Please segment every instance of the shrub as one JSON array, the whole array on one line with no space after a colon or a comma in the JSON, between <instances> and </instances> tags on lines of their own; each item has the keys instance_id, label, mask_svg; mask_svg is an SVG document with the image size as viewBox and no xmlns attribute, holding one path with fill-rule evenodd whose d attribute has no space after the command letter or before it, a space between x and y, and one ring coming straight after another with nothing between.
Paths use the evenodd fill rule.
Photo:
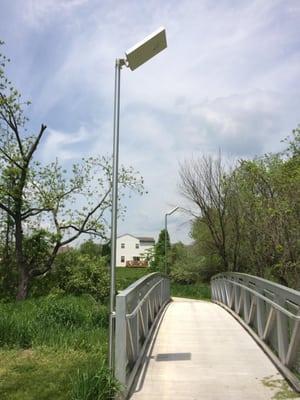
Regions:
<instances>
[{"instance_id":1,"label":"shrub","mask_svg":"<svg viewBox=\"0 0 300 400\"><path fill-rule=\"evenodd\" d=\"M191 284L196 282L200 280L201 258L192 257L187 255L185 258L181 258L177 261L175 263L172 267L170 275L173 281L182 284Z\"/></svg>"},{"instance_id":2,"label":"shrub","mask_svg":"<svg viewBox=\"0 0 300 400\"><path fill-rule=\"evenodd\" d=\"M78 295L89 294L96 300L105 301L109 294L109 277L107 267L107 257L102 257L96 258L80 252L74 249L58 255L54 263L53 270L49 272L46 276L41 277L34 282L30 292L32 297L43 296L52 293L62 293Z\"/></svg>"},{"instance_id":3,"label":"shrub","mask_svg":"<svg viewBox=\"0 0 300 400\"><path fill-rule=\"evenodd\" d=\"M70 272L69 279L66 283L65 288L66 293L78 295L85 294L89 294L98 300L103 301L109 296L109 289L110 285L108 272L103 266L98 263L92 262L86 262L85 263L83 259L82 262L73 267Z\"/></svg>"}]
</instances>

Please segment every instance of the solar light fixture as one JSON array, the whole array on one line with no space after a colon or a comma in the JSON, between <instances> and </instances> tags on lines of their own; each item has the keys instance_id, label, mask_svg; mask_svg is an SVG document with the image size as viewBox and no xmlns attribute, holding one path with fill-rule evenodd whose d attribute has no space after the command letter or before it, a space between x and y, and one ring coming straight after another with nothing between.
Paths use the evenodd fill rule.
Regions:
<instances>
[{"instance_id":1,"label":"solar light fixture","mask_svg":"<svg viewBox=\"0 0 300 400\"><path fill-rule=\"evenodd\" d=\"M165 214L167 215L171 215L181 207L177 206L170 211Z\"/></svg>"},{"instance_id":2,"label":"solar light fixture","mask_svg":"<svg viewBox=\"0 0 300 400\"><path fill-rule=\"evenodd\" d=\"M134 46L125 52L126 58L126 63L131 70L134 70L143 64L163 50L167 47L166 34L165 28L162 27L157 30L151 34L147 36L144 40L139 42Z\"/></svg>"},{"instance_id":3,"label":"solar light fixture","mask_svg":"<svg viewBox=\"0 0 300 400\"><path fill-rule=\"evenodd\" d=\"M119 149L119 125L120 103L120 73L123 66L129 67L132 71L139 67L167 47L166 32L163 27L157 30L140 42L125 52L126 58L117 58L115 62L115 80L114 103L114 117L113 140L113 154L112 177L112 201L111 224L111 253L110 276L110 304L109 327L109 367L113 372L114 366L114 356L119 356L114 354L114 341L115 331L114 324L115 308L116 286L116 252L117 230L117 214L118 192L118 171Z\"/></svg>"}]
</instances>

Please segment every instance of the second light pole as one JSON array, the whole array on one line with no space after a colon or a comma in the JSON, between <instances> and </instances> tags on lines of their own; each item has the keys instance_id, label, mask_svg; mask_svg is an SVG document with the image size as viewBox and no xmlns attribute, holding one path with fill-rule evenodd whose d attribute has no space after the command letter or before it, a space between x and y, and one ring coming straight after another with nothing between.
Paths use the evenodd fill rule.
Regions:
<instances>
[{"instance_id":1,"label":"second light pole","mask_svg":"<svg viewBox=\"0 0 300 400\"><path fill-rule=\"evenodd\" d=\"M177 206L175 208L165 214L165 274L167 275L168 270L167 265L167 217L177 211L177 210L181 207Z\"/></svg>"}]
</instances>

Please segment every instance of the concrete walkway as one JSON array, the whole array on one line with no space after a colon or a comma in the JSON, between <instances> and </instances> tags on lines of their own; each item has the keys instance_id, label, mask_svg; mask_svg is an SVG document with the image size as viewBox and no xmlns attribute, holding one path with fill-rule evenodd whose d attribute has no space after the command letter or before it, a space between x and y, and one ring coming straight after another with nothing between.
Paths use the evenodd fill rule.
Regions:
<instances>
[{"instance_id":1,"label":"concrete walkway","mask_svg":"<svg viewBox=\"0 0 300 400\"><path fill-rule=\"evenodd\" d=\"M210 302L176 299L168 308L147 355L138 381L131 398L133 400L262 400L291 398L300 399L288 386L277 370L251 337L232 316L220 307Z\"/></svg>"}]
</instances>

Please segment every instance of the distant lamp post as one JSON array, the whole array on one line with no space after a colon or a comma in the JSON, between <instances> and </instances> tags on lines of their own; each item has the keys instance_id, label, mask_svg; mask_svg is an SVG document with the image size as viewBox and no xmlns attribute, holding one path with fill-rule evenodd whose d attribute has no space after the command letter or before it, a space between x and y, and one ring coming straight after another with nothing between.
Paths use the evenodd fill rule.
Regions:
<instances>
[{"instance_id":1,"label":"distant lamp post","mask_svg":"<svg viewBox=\"0 0 300 400\"><path fill-rule=\"evenodd\" d=\"M177 211L177 210L181 207L177 206L170 211L165 214L165 273L167 276L167 217L171 215Z\"/></svg>"},{"instance_id":2,"label":"distant lamp post","mask_svg":"<svg viewBox=\"0 0 300 400\"><path fill-rule=\"evenodd\" d=\"M111 225L111 260L110 283L110 306L109 329L109 366L111 370L113 367L113 360L114 354L113 350L114 342L114 323L115 301L116 249L117 227L117 213L118 191L118 169L119 147L119 125L120 103L120 71L123 66L129 67L133 71L163 50L167 47L166 36L166 32L164 28L160 28L125 52L125 58L117 58L115 62L115 77L114 100L114 116L113 149L112 189L112 202Z\"/></svg>"}]
</instances>

